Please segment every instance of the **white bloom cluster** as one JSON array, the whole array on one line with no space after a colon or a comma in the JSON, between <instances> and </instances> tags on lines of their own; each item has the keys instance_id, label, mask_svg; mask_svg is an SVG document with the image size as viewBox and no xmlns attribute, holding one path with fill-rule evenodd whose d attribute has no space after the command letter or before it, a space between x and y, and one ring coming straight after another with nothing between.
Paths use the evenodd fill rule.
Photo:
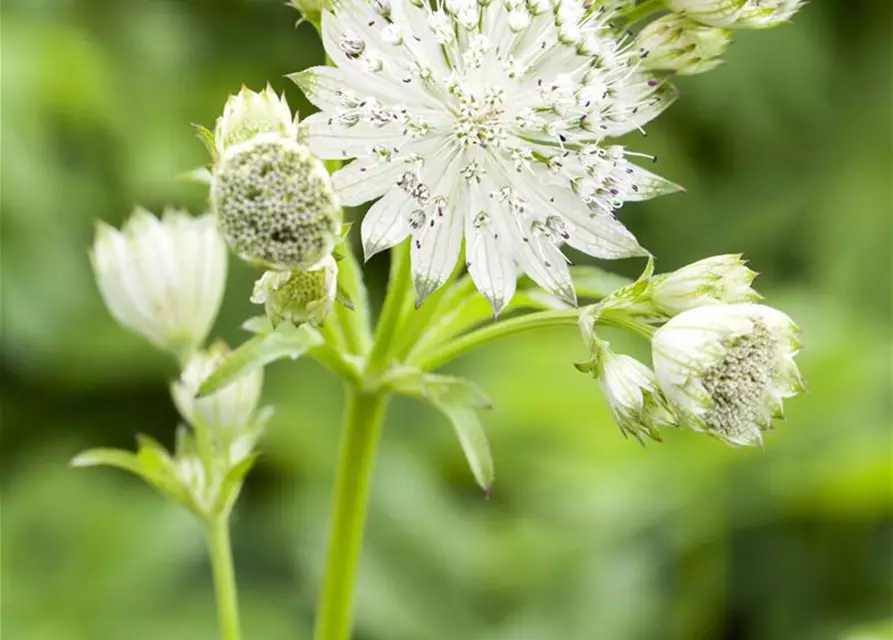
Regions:
<instances>
[{"instance_id":1,"label":"white bloom cluster","mask_svg":"<svg viewBox=\"0 0 893 640\"><path fill-rule=\"evenodd\" d=\"M762 432L769 429L773 419L782 417L782 400L806 390L793 357L800 351L799 329L787 315L770 307L743 302L743 304L707 306L690 309L672 319L655 333L652 344L653 365L660 387L689 427L711 434L733 445L760 445Z\"/></svg>"},{"instance_id":2,"label":"white bloom cluster","mask_svg":"<svg viewBox=\"0 0 893 640\"><path fill-rule=\"evenodd\" d=\"M443 284L457 263L464 240L469 271L475 283L498 313L514 295L518 267L544 288L570 303L576 300L562 244L596 257L613 259L647 254L614 214L622 204L678 191L679 187L630 162L630 151L605 141L638 130L664 110L677 96L672 86L641 70L632 37L614 29L615 11L604 2L585 3L580 0L446 0L433 7L423 0L335 0L322 17L323 46L338 68L316 67L292 76L320 111L300 123L300 137L320 158L357 159L332 177L343 204L354 205L378 198L361 223L366 258L411 237L413 283L420 300Z\"/></svg>"},{"instance_id":3,"label":"white bloom cluster","mask_svg":"<svg viewBox=\"0 0 893 640\"><path fill-rule=\"evenodd\" d=\"M98 222L96 238L90 256L100 292L110 312L119 323L145 338L156 346L184 356L198 348L204 341L218 312L225 285L227 261L226 246L216 230L212 215L194 217L185 212L171 209L165 211L160 220L146 210L137 208L119 231L102 222Z\"/></svg>"},{"instance_id":4,"label":"white bloom cluster","mask_svg":"<svg viewBox=\"0 0 893 640\"><path fill-rule=\"evenodd\" d=\"M230 97L216 127L214 137L215 159L211 189L211 203L224 237L233 251L246 261L277 270L312 269L333 252L341 226L341 208L332 188L329 175L321 161L297 141L297 129L286 101L267 87L262 93L255 93L243 88L239 95Z\"/></svg>"}]
</instances>

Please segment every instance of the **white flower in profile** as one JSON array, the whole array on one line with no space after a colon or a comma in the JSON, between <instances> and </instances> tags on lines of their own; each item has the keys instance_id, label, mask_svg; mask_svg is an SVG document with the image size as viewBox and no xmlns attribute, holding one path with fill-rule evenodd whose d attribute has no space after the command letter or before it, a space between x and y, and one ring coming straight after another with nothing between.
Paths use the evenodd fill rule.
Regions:
<instances>
[{"instance_id":1,"label":"white flower in profile","mask_svg":"<svg viewBox=\"0 0 893 640\"><path fill-rule=\"evenodd\" d=\"M137 208L119 231L104 223L98 223L95 241L90 254L91 261L100 292L111 314L123 326L142 336L156 346L185 357L203 343L216 317L222 299L226 277L227 257L226 247L215 227L213 215L194 217L185 212L170 209L165 211L160 220L144 209Z\"/></svg>"},{"instance_id":2,"label":"white flower in profile","mask_svg":"<svg viewBox=\"0 0 893 640\"><path fill-rule=\"evenodd\" d=\"M419 301L443 284L454 268L464 243L468 269L476 285L499 313L514 295L518 269L555 295L573 304L575 296L562 244L604 259L646 255L634 237L613 215L622 204L677 191L679 187L628 161L634 153L604 141L638 130L664 110L677 95L672 86L640 70L631 37L613 28L614 11L603 1L593 6L578 0L489 2L482 0L448 0L433 7L421 0L394 0L388 3L360 0L335 0L322 17L323 46L338 68L316 67L291 76L321 112L303 119L299 128L301 139L321 158L356 160L332 176L342 203L353 206L381 197L366 213L361 229L366 258L410 238L413 282Z\"/></svg>"},{"instance_id":3,"label":"white flower in profile","mask_svg":"<svg viewBox=\"0 0 893 640\"><path fill-rule=\"evenodd\" d=\"M209 429L225 440L237 437L253 423L263 381L263 369L259 368L238 378L220 390L205 397L197 397L201 385L231 352L223 342L217 342L206 351L196 352L186 365L179 380L171 385L171 393L178 410L185 420L195 428Z\"/></svg>"},{"instance_id":4,"label":"white flower in profile","mask_svg":"<svg viewBox=\"0 0 893 640\"><path fill-rule=\"evenodd\" d=\"M803 6L805 0L663 0L669 9L703 24L720 27L739 28L767 28L777 26L786 22Z\"/></svg>"},{"instance_id":5,"label":"white flower in profile","mask_svg":"<svg viewBox=\"0 0 893 640\"><path fill-rule=\"evenodd\" d=\"M612 415L625 436L631 435L643 443L646 436L657 441L661 441L659 428L676 425L677 420L672 408L659 387L655 374L651 369L633 357L613 352L607 342L596 339L599 345L592 362L578 367L591 372L607 402Z\"/></svg>"},{"instance_id":6,"label":"white flower in profile","mask_svg":"<svg viewBox=\"0 0 893 640\"><path fill-rule=\"evenodd\" d=\"M714 304L730 304L759 301L762 297L750 286L757 274L746 266L746 262L740 254L728 254L707 258L685 266L673 272L651 277L648 291L653 309L667 316L673 316L696 307Z\"/></svg>"},{"instance_id":7,"label":"white flower in profile","mask_svg":"<svg viewBox=\"0 0 893 640\"><path fill-rule=\"evenodd\" d=\"M744 303L698 307L682 313L657 330L652 341L653 364L659 385L685 423L696 430L709 433L731 445L761 445L761 432L769 429L773 419L782 417L782 400L806 390L793 357L800 351L799 329L787 315L772 308L755 304Z\"/></svg>"}]
</instances>

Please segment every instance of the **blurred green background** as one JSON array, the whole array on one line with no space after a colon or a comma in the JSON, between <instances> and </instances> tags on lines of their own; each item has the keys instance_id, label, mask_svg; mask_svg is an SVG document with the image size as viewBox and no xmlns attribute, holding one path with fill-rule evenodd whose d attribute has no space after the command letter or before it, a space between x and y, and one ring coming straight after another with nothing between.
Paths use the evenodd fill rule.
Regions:
<instances>
[{"instance_id":1,"label":"blurred green background","mask_svg":"<svg viewBox=\"0 0 893 640\"><path fill-rule=\"evenodd\" d=\"M583 349L570 328L513 339L462 360L455 368L481 383L497 404L485 417L499 476L491 501L482 500L444 418L409 400L394 403L377 466L358 601L358 640L819 639L890 638L893 601L893 450L891 408L891 3L877 0L813 0L788 27L739 34L720 70L678 82L686 95L631 146L660 156L660 173L687 186L688 193L625 208L621 215L667 271L713 253L744 251L760 273L760 290L804 327L807 347L800 360L812 393L789 403L788 420L767 438L766 451L735 451L693 432L668 432L664 443L643 448L622 439L592 381L570 366ZM304 113L311 108L283 75L323 60L314 31L279 1L5 0L2 11L2 629L5 640L212 639L217 634L208 568L198 525L139 482L113 470L68 470L70 456L87 446L129 446L138 430L170 443L178 419L167 395L167 381L177 374L172 363L114 324L102 305L85 258L97 217L118 225L136 202L157 211L168 202L202 211L203 190L174 176L206 161L188 123L212 124L229 92L270 82ZM308 638L319 581L342 395L339 384L310 362L276 364L268 370L265 399L278 409L235 516L234 537L246 639ZM232 343L240 341L239 322L256 311L247 300L256 273L233 260L229 288L216 331ZM367 265L370 287L381 296L388 259L380 256ZM641 263L611 264L634 276Z\"/></svg>"}]
</instances>

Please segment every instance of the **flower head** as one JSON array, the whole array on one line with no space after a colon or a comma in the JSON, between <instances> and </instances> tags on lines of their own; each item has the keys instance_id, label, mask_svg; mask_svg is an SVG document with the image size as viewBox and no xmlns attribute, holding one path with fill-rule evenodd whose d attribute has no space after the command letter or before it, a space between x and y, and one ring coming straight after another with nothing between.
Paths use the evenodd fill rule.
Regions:
<instances>
[{"instance_id":1,"label":"flower head","mask_svg":"<svg viewBox=\"0 0 893 640\"><path fill-rule=\"evenodd\" d=\"M673 316L699 306L715 304L730 304L759 301L762 297L750 286L757 274L746 266L746 262L738 254L727 254L703 259L672 272L651 277L649 291L651 306L658 312L667 316Z\"/></svg>"},{"instance_id":2,"label":"flower head","mask_svg":"<svg viewBox=\"0 0 893 640\"><path fill-rule=\"evenodd\" d=\"M201 385L210 374L217 368L230 353L229 349L223 342L218 342L205 352L198 352L189 360L178 381L171 385L171 392L175 403L180 413L193 427L208 429L224 440L236 438L253 423L257 404L260 396L264 372L259 368L237 379L229 385L217 392L205 397L197 397Z\"/></svg>"},{"instance_id":3,"label":"flower head","mask_svg":"<svg viewBox=\"0 0 893 640\"><path fill-rule=\"evenodd\" d=\"M257 304L264 304L267 316L274 327L284 320L291 322L296 325L306 322L321 324L331 311L337 292L337 264L334 258L329 256L315 269L304 271L267 271L256 281L251 301Z\"/></svg>"},{"instance_id":4,"label":"flower head","mask_svg":"<svg viewBox=\"0 0 893 640\"><path fill-rule=\"evenodd\" d=\"M167 210L160 220L146 210L137 208L119 231L103 223L98 224L96 237L90 257L100 292L110 312L120 324L140 335L159 347L184 355L198 348L205 339L218 312L224 290L227 261L226 247L216 230L212 215L193 217L183 211Z\"/></svg>"},{"instance_id":5,"label":"flower head","mask_svg":"<svg viewBox=\"0 0 893 640\"><path fill-rule=\"evenodd\" d=\"M804 3L804 0L663 0L669 9L700 23L718 27L741 28L766 28L776 26L788 21Z\"/></svg>"},{"instance_id":6,"label":"flower head","mask_svg":"<svg viewBox=\"0 0 893 640\"><path fill-rule=\"evenodd\" d=\"M719 57L724 53L731 40L730 32L725 29L703 25L677 15L670 14L648 24L637 36L636 45L639 49L643 66L650 69L672 71L684 75L692 75L707 72L722 63Z\"/></svg>"},{"instance_id":7,"label":"flower head","mask_svg":"<svg viewBox=\"0 0 893 640\"><path fill-rule=\"evenodd\" d=\"M420 0L393 0L387 3L358 0L336 0L322 16L323 44L338 68L313 68L292 76L321 111L301 121L300 136L313 152L323 158L357 159L332 177L342 202L351 206L381 197L365 216L361 229L366 258L411 237L413 283L420 300L444 283L456 264L464 241L470 276L498 313L512 298L518 269L561 299L576 301L562 244L604 259L646 254L633 236L613 215L623 203L677 191L679 187L631 163L624 147L607 145L604 140L635 131L663 111L676 96L672 87L640 71L631 38L612 27L613 12L602 1L593 6L578 0L489 2L482 0L446 0L433 8Z\"/></svg>"},{"instance_id":8,"label":"flower head","mask_svg":"<svg viewBox=\"0 0 893 640\"><path fill-rule=\"evenodd\" d=\"M592 358L589 362L576 365L582 371L591 372L607 402L612 415L625 436L632 435L643 443L646 436L657 441L661 441L659 428L675 425L677 420L672 408L658 385L654 372L633 357L613 352L607 343L592 334L589 339L592 350Z\"/></svg>"},{"instance_id":9,"label":"flower head","mask_svg":"<svg viewBox=\"0 0 893 640\"><path fill-rule=\"evenodd\" d=\"M800 348L799 329L786 314L766 306L745 303L699 307L683 312L655 332L652 343L653 364L659 385L684 421L694 429L709 433L732 445L760 445L761 432L770 429L773 418L782 417L782 400L797 394L805 389L794 359Z\"/></svg>"},{"instance_id":10,"label":"flower head","mask_svg":"<svg viewBox=\"0 0 893 640\"><path fill-rule=\"evenodd\" d=\"M259 133L274 133L293 140L297 140L297 126L284 95L279 98L268 84L265 89L258 93L243 87L237 95L228 97L223 113L217 120L214 133L214 139L218 156L222 155L226 148L249 140Z\"/></svg>"},{"instance_id":11,"label":"flower head","mask_svg":"<svg viewBox=\"0 0 893 640\"><path fill-rule=\"evenodd\" d=\"M224 237L233 251L246 261L276 270L311 269L332 253L341 228L341 209L324 165L306 147L289 138L273 133L261 133L246 141L228 147L215 165L211 190L211 201Z\"/></svg>"}]
</instances>

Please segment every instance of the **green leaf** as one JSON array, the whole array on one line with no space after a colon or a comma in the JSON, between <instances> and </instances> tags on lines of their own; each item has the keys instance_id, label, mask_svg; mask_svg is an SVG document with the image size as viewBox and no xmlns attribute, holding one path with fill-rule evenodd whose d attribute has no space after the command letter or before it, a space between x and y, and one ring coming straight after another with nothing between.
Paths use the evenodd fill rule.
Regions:
<instances>
[{"instance_id":1,"label":"green leaf","mask_svg":"<svg viewBox=\"0 0 893 640\"><path fill-rule=\"evenodd\" d=\"M234 350L200 386L198 396L202 397L220 390L241 377L282 358L297 359L312 347L322 344L323 340L316 330L306 324L296 328L289 325L283 325L278 329L269 333L256 335Z\"/></svg>"},{"instance_id":2,"label":"green leaf","mask_svg":"<svg viewBox=\"0 0 893 640\"><path fill-rule=\"evenodd\" d=\"M125 470L140 476L142 476L142 471L137 456L133 452L124 450L108 448L96 448L84 451L73 458L70 463L72 467L110 466Z\"/></svg>"},{"instance_id":3,"label":"green leaf","mask_svg":"<svg viewBox=\"0 0 893 640\"><path fill-rule=\"evenodd\" d=\"M490 448L482 426L478 418L476 410L492 407L491 401L479 387L470 381L460 378L435 374L426 374L417 369L407 367L390 374L388 381L389 387L395 392L424 398L449 418L477 483L488 493L492 485L494 477L494 467Z\"/></svg>"},{"instance_id":4,"label":"green leaf","mask_svg":"<svg viewBox=\"0 0 893 640\"><path fill-rule=\"evenodd\" d=\"M197 136L215 161L217 153L216 148L215 134L205 127L201 125L192 123L194 124L191 125Z\"/></svg>"},{"instance_id":5,"label":"green leaf","mask_svg":"<svg viewBox=\"0 0 893 640\"><path fill-rule=\"evenodd\" d=\"M272 332L274 328L266 315L260 315L248 319L242 323L241 328L244 330L254 334L266 334Z\"/></svg>"},{"instance_id":6,"label":"green leaf","mask_svg":"<svg viewBox=\"0 0 893 640\"><path fill-rule=\"evenodd\" d=\"M626 286L630 285L633 281L628 278L607 271L598 267L590 265L580 265L569 268L578 296L582 298L601 299Z\"/></svg>"},{"instance_id":7,"label":"green leaf","mask_svg":"<svg viewBox=\"0 0 893 640\"><path fill-rule=\"evenodd\" d=\"M225 514L229 513L236 501L241 491L244 479L257 460L260 454L254 452L230 468L227 472L221 484L220 491L214 507L214 512Z\"/></svg>"}]
</instances>

